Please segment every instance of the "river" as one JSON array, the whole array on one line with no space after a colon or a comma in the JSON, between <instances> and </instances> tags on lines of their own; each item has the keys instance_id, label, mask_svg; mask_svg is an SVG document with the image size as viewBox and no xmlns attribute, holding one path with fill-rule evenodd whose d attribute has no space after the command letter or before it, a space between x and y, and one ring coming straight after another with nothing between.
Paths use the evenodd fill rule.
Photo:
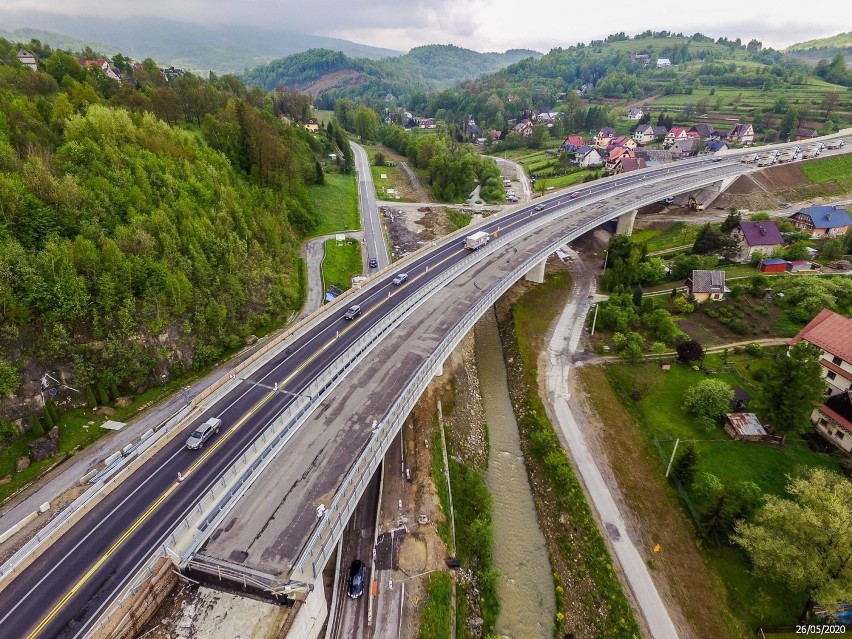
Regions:
<instances>
[{"instance_id":1,"label":"river","mask_svg":"<svg viewBox=\"0 0 852 639\"><path fill-rule=\"evenodd\" d=\"M550 639L553 635L553 625L556 608L553 581L544 538L538 526L537 516L521 451L517 424L510 400L505 363L495 315L492 309L477 323L475 334L475 352L490 446L487 482L493 496L494 566L499 573L498 592L501 608L496 630L498 635L518 639Z\"/></svg>"}]
</instances>

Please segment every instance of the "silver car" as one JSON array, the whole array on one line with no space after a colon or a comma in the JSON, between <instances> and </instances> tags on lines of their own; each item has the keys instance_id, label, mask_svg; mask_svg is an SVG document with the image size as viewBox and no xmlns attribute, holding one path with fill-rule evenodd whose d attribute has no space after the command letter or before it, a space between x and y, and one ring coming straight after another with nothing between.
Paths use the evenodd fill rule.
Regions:
<instances>
[{"instance_id":1,"label":"silver car","mask_svg":"<svg viewBox=\"0 0 852 639\"><path fill-rule=\"evenodd\" d=\"M401 285L404 282L408 279L408 277L407 273L399 273L392 281L392 283L397 286Z\"/></svg>"},{"instance_id":2,"label":"silver car","mask_svg":"<svg viewBox=\"0 0 852 639\"><path fill-rule=\"evenodd\" d=\"M218 432L221 425L221 419L216 418L212 418L207 420L204 424L198 426L186 442L186 448L193 450L202 448L205 442Z\"/></svg>"}]
</instances>

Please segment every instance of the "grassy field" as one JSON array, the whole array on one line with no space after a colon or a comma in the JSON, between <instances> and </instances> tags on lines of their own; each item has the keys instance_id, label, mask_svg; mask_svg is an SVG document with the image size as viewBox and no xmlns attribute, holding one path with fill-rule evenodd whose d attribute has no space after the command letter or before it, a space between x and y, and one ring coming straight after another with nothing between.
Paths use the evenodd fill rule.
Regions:
<instances>
[{"instance_id":1,"label":"grassy field","mask_svg":"<svg viewBox=\"0 0 852 639\"><path fill-rule=\"evenodd\" d=\"M852 190L852 156L848 154L800 164L801 171L810 181L816 184L836 183L840 192L846 193Z\"/></svg>"},{"instance_id":2,"label":"grassy field","mask_svg":"<svg viewBox=\"0 0 852 639\"><path fill-rule=\"evenodd\" d=\"M325 242L325 257L322 264L322 270L323 282L325 287L333 285L345 291L351 288L351 277L362 274L363 268L360 243L351 239L339 246L336 240L332 239Z\"/></svg>"},{"instance_id":3,"label":"grassy field","mask_svg":"<svg viewBox=\"0 0 852 639\"><path fill-rule=\"evenodd\" d=\"M420 624L419 639L450 639L452 635L450 626L451 612L452 575L444 572L435 572L430 575L426 588L425 603L420 613Z\"/></svg>"},{"instance_id":4,"label":"grassy field","mask_svg":"<svg viewBox=\"0 0 852 639\"><path fill-rule=\"evenodd\" d=\"M320 216L320 223L313 236L318 236L350 230L356 230L361 228L358 206L357 178L354 173L346 175L337 173L328 173L325 177L325 185L312 185L308 187L311 200Z\"/></svg>"},{"instance_id":5,"label":"grassy field","mask_svg":"<svg viewBox=\"0 0 852 639\"><path fill-rule=\"evenodd\" d=\"M701 227L697 225L690 224L686 222L676 222L666 229L647 229L635 230L632 236L635 242L646 242L648 251L650 252L693 244Z\"/></svg>"},{"instance_id":6,"label":"grassy field","mask_svg":"<svg viewBox=\"0 0 852 639\"><path fill-rule=\"evenodd\" d=\"M445 208L446 215L451 224L453 231L460 229L470 224L472 217L472 213L465 213L465 212L450 208Z\"/></svg>"},{"instance_id":7,"label":"grassy field","mask_svg":"<svg viewBox=\"0 0 852 639\"><path fill-rule=\"evenodd\" d=\"M685 391L706 377L706 373L676 364L666 372L654 364L614 365L607 367L607 375L612 388L630 413L638 420L647 443L654 437L659 439L662 452L658 461L660 470L673 449L676 438L694 443L698 457L697 470L711 473L730 486L742 481L753 481L767 494L783 495L788 473L792 475L799 466L820 466L838 470L838 458L813 453L800 438L790 437L784 447L735 442L719 426L707 430L681 408ZM803 608L806 597L776 585L763 583L750 572L744 554L736 548L727 546L719 549L707 548L705 553L711 565L726 586L729 608L746 626L755 628L759 625L777 626L793 624ZM755 382L754 374L770 365L768 358L755 358L744 355L729 355L727 364L720 355L708 355L704 362L705 369L714 371L714 377L743 388L755 398L748 409L754 410L759 404L760 388ZM691 488L688 495L699 512L704 505ZM635 402L631 397L637 391L640 399Z\"/></svg>"},{"instance_id":8,"label":"grassy field","mask_svg":"<svg viewBox=\"0 0 852 639\"><path fill-rule=\"evenodd\" d=\"M394 166L378 166L374 164L376 153L381 150L387 155L387 151L380 145L368 144L363 145L369 158L377 198L381 200L394 200L402 202L408 202L417 201L408 195L412 190L408 176L398 163ZM392 188L395 192L392 196L385 191Z\"/></svg>"}]
</instances>

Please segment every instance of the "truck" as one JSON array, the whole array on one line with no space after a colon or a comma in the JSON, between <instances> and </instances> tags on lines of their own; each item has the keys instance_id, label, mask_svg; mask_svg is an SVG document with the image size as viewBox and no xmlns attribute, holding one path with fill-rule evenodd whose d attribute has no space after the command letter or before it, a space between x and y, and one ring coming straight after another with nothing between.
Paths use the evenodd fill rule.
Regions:
<instances>
[{"instance_id":1,"label":"truck","mask_svg":"<svg viewBox=\"0 0 852 639\"><path fill-rule=\"evenodd\" d=\"M828 142L826 146L827 149L839 149L845 145L845 141L842 139L836 139Z\"/></svg>"},{"instance_id":2,"label":"truck","mask_svg":"<svg viewBox=\"0 0 852 639\"><path fill-rule=\"evenodd\" d=\"M479 231L465 238L464 243L464 248L471 250L476 250L484 246L488 243L490 236L487 232Z\"/></svg>"}]
</instances>

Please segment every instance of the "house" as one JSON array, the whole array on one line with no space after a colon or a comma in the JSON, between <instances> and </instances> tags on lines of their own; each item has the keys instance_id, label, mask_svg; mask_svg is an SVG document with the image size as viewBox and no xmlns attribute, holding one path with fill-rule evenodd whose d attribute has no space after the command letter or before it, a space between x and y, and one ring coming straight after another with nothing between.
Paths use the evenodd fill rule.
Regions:
<instances>
[{"instance_id":1,"label":"house","mask_svg":"<svg viewBox=\"0 0 852 639\"><path fill-rule=\"evenodd\" d=\"M630 152L626 149L622 147L612 147L609 151L606 158L605 169L610 174L621 172L621 163L624 156L630 157Z\"/></svg>"},{"instance_id":2,"label":"house","mask_svg":"<svg viewBox=\"0 0 852 639\"><path fill-rule=\"evenodd\" d=\"M467 122L466 129L467 134L472 137L476 137L479 136L479 129L473 116L474 115L470 115Z\"/></svg>"},{"instance_id":3,"label":"house","mask_svg":"<svg viewBox=\"0 0 852 639\"><path fill-rule=\"evenodd\" d=\"M787 267L787 271L790 272L811 271L813 267L813 263L809 261L805 260L793 260L788 262Z\"/></svg>"},{"instance_id":4,"label":"house","mask_svg":"<svg viewBox=\"0 0 852 639\"><path fill-rule=\"evenodd\" d=\"M768 434L754 413L735 412L727 414L724 429L733 439L743 441L760 441L765 438Z\"/></svg>"},{"instance_id":5,"label":"house","mask_svg":"<svg viewBox=\"0 0 852 639\"><path fill-rule=\"evenodd\" d=\"M121 78L117 72L113 70L108 61L104 59L90 60L81 59L79 62L84 68L89 69L96 67L100 69L106 76L115 81L120 82ZM164 70L167 76L170 69L173 71L178 71L172 67L172 68Z\"/></svg>"},{"instance_id":6,"label":"house","mask_svg":"<svg viewBox=\"0 0 852 639\"><path fill-rule=\"evenodd\" d=\"M825 403L814 409L811 415L811 420L814 424L816 431L826 440L848 453L852 452L852 391L847 391L833 395L827 399Z\"/></svg>"},{"instance_id":7,"label":"house","mask_svg":"<svg viewBox=\"0 0 852 639\"><path fill-rule=\"evenodd\" d=\"M656 60L656 64L657 68L661 68L671 66L672 64L670 59L666 58L659 58Z\"/></svg>"},{"instance_id":8,"label":"house","mask_svg":"<svg viewBox=\"0 0 852 639\"><path fill-rule=\"evenodd\" d=\"M759 251L768 256L773 255L783 244L783 239L777 225L774 221L760 221L754 222L746 221L740 223L732 232L732 236L738 240L739 248L737 258L741 261L749 261L755 252Z\"/></svg>"},{"instance_id":9,"label":"house","mask_svg":"<svg viewBox=\"0 0 852 639\"><path fill-rule=\"evenodd\" d=\"M720 140L711 140L713 139L707 141L706 146L707 151L712 154L723 153L728 151L728 147L726 143Z\"/></svg>"},{"instance_id":10,"label":"house","mask_svg":"<svg viewBox=\"0 0 852 639\"><path fill-rule=\"evenodd\" d=\"M688 135L700 138L706 140L710 139L715 131L714 127L712 125L705 123L700 123L690 128L687 132Z\"/></svg>"},{"instance_id":11,"label":"house","mask_svg":"<svg viewBox=\"0 0 852 639\"><path fill-rule=\"evenodd\" d=\"M644 65L650 64L650 56L647 54L628 54L628 60L637 63Z\"/></svg>"},{"instance_id":12,"label":"house","mask_svg":"<svg viewBox=\"0 0 852 639\"><path fill-rule=\"evenodd\" d=\"M847 392L852 388L852 328L852 320L827 309L823 310L791 340L790 344L793 345L801 341L806 341L820 349L820 360L823 376L828 386L826 394L834 395Z\"/></svg>"},{"instance_id":13,"label":"house","mask_svg":"<svg viewBox=\"0 0 852 639\"><path fill-rule=\"evenodd\" d=\"M642 158L623 157L621 161L621 172L625 173L633 171L644 168L646 168L646 160Z\"/></svg>"},{"instance_id":14,"label":"house","mask_svg":"<svg viewBox=\"0 0 852 639\"><path fill-rule=\"evenodd\" d=\"M615 136L615 131L610 127L604 127L598 131L597 135L593 137L593 145L604 148L608 147L610 143Z\"/></svg>"},{"instance_id":15,"label":"house","mask_svg":"<svg viewBox=\"0 0 852 639\"><path fill-rule=\"evenodd\" d=\"M737 143L743 146L752 144L754 139L754 130L752 124L736 124L728 135L728 141L732 143Z\"/></svg>"},{"instance_id":16,"label":"house","mask_svg":"<svg viewBox=\"0 0 852 639\"><path fill-rule=\"evenodd\" d=\"M667 134L668 130L665 126L660 125L658 126L654 126L653 129L655 138L662 140Z\"/></svg>"},{"instance_id":17,"label":"house","mask_svg":"<svg viewBox=\"0 0 852 639\"><path fill-rule=\"evenodd\" d=\"M673 145L676 141L680 140L684 140L688 139L687 132L685 128L681 127L674 127L665 134L664 143L664 147L668 148Z\"/></svg>"},{"instance_id":18,"label":"house","mask_svg":"<svg viewBox=\"0 0 852 639\"><path fill-rule=\"evenodd\" d=\"M424 129L433 129L437 127L435 118L424 118L419 121L419 128Z\"/></svg>"},{"instance_id":19,"label":"house","mask_svg":"<svg viewBox=\"0 0 852 639\"><path fill-rule=\"evenodd\" d=\"M655 140L656 136L654 131L654 127L649 124L641 125L635 129L632 137L635 142L640 145L644 145Z\"/></svg>"},{"instance_id":20,"label":"house","mask_svg":"<svg viewBox=\"0 0 852 639\"><path fill-rule=\"evenodd\" d=\"M512 130L517 133L518 133L524 137L531 137L533 130L533 123L529 118L525 118L515 125Z\"/></svg>"},{"instance_id":21,"label":"house","mask_svg":"<svg viewBox=\"0 0 852 639\"><path fill-rule=\"evenodd\" d=\"M600 154L599 150L593 146L585 145L576 150L575 154L576 156L575 163L580 166L586 168L590 168L599 167L603 162L603 158Z\"/></svg>"},{"instance_id":22,"label":"house","mask_svg":"<svg viewBox=\"0 0 852 639\"><path fill-rule=\"evenodd\" d=\"M831 206L811 206L803 209L792 215L791 219L796 227L811 234L812 238L831 237L837 237L845 234L852 224L849 212L843 208Z\"/></svg>"},{"instance_id":23,"label":"house","mask_svg":"<svg viewBox=\"0 0 852 639\"><path fill-rule=\"evenodd\" d=\"M312 133L317 133L320 127L318 122L316 118L309 118L303 125L305 129Z\"/></svg>"},{"instance_id":24,"label":"house","mask_svg":"<svg viewBox=\"0 0 852 639\"><path fill-rule=\"evenodd\" d=\"M576 135L570 135L565 138L561 148L570 153L575 151L581 147L585 145L585 143L582 136Z\"/></svg>"},{"instance_id":25,"label":"house","mask_svg":"<svg viewBox=\"0 0 852 639\"><path fill-rule=\"evenodd\" d=\"M391 92L387 93L384 99L386 103L396 103L396 98Z\"/></svg>"},{"instance_id":26,"label":"house","mask_svg":"<svg viewBox=\"0 0 852 639\"><path fill-rule=\"evenodd\" d=\"M674 156L687 156L692 155L695 147L696 138L688 138L686 139L678 139L669 147Z\"/></svg>"},{"instance_id":27,"label":"house","mask_svg":"<svg viewBox=\"0 0 852 639\"><path fill-rule=\"evenodd\" d=\"M709 300L714 301L723 300L725 293L730 292L725 285L725 271L697 270L693 270L691 275L686 279L685 284L688 292L688 296L699 303Z\"/></svg>"},{"instance_id":28,"label":"house","mask_svg":"<svg viewBox=\"0 0 852 639\"><path fill-rule=\"evenodd\" d=\"M611 140L609 147L618 147L625 148L630 150L634 150L637 146L636 142L632 138L624 136L617 136Z\"/></svg>"},{"instance_id":29,"label":"house","mask_svg":"<svg viewBox=\"0 0 852 639\"><path fill-rule=\"evenodd\" d=\"M779 258L765 258L760 261L758 265L758 270L763 273L782 273L786 271L787 265L787 261Z\"/></svg>"},{"instance_id":30,"label":"house","mask_svg":"<svg viewBox=\"0 0 852 639\"><path fill-rule=\"evenodd\" d=\"M818 137L817 131L813 129L805 128L797 128L791 135L791 137L795 136L796 141L802 140L806 140Z\"/></svg>"},{"instance_id":31,"label":"house","mask_svg":"<svg viewBox=\"0 0 852 639\"><path fill-rule=\"evenodd\" d=\"M491 131L490 132L489 134L493 141L498 141L501 139L502 135L502 131L496 129Z\"/></svg>"},{"instance_id":32,"label":"house","mask_svg":"<svg viewBox=\"0 0 852 639\"><path fill-rule=\"evenodd\" d=\"M20 49L17 54L17 58L20 63L24 66L28 68L33 71L38 71L37 62L35 56L24 49Z\"/></svg>"},{"instance_id":33,"label":"house","mask_svg":"<svg viewBox=\"0 0 852 639\"><path fill-rule=\"evenodd\" d=\"M627 115L627 119L632 120L641 120L645 114L644 110L640 107L634 107L629 109Z\"/></svg>"}]
</instances>

